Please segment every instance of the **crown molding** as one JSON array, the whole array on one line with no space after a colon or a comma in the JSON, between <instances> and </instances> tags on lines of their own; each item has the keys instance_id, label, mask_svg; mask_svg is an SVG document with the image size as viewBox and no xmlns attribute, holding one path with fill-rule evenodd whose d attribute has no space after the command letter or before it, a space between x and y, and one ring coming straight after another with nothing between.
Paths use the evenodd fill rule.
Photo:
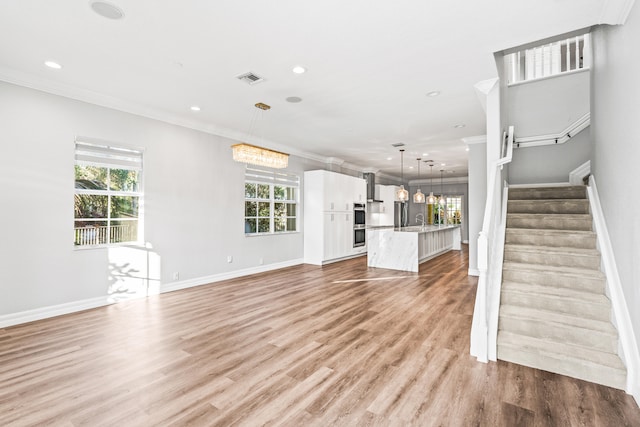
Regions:
<instances>
[{"instance_id":1,"label":"crown molding","mask_svg":"<svg viewBox=\"0 0 640 427\"><path fill-rule=\"evenodd\" d=\"M487 136L485 135L481 135L477 136L474 136L462 138L461 140L464 144L469 145L485 143L487 142Z\"/></svg>"},{"instance_id":2,"label":"crown molding","mask_svg":"<svg viewBox=\"0 0 640 427\"><path fill-rule=\"evenodd\" d=\"M283 152L303 158L323 163L327 163L327 158L322 156L242 132L200 121L186 119L162 110L146 107L136 103L119 98L57 82L20 72L8 67L0 66L0 81L86 103L174 125L237 141L244 142Z\"/></svg>"},{"instance_id":3,"label":"crown molding","mask_svg":"<svg viewBox=\"0 0 640 427\"><path fill-rule=\"evenodd\" d=\"M603 3L601 12L599 18L599 24L623 25L626 21L635 2L635 0L605 0Z\"/></svg>"},{"instance_id":4,"label":"crown molding","mask_svg":"<svg viewBox=\"0 0 640 427\"><path fill-rule=\"evenodd\" d=\"M468 183L468 176L462 176L458 177L446 177L442 178L442 184L453 184ZM420 178L422 179L410 180L408 183L409 186L413 186L430 185L431 183L431 178ZM434 179L434 184L440 185L441 178L439 176Z\"/></svg>"}]
</instances>

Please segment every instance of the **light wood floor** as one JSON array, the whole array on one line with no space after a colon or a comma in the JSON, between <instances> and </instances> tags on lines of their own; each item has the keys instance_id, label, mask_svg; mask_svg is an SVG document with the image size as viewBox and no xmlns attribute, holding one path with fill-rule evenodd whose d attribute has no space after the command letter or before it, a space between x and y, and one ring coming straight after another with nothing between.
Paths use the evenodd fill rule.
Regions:
<instances>
[{"instance_id":1,"label":"light wood floor","mask_svg":"<svg viewBox=\"0 0 640 427\"><path fill-rule=\"evenodd\" d=\"M304 265L176 292L0 330L0 425L36 425L143 426L186 425L219 426L242 425L329 426L385 425L516 426L640 426L640 411L631 397L621 391L504 362L481 364L469 355L469 334L477 280L467 276L466 247L464 252L451 252L421 265L419 274L367 268L365 257L321 267Z\"/></svg>"}]
</instances>

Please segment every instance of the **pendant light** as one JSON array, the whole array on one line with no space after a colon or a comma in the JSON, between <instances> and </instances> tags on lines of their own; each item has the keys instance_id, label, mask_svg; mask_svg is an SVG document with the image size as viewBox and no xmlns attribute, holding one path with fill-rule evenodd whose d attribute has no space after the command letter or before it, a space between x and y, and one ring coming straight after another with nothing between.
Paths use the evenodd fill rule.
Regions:
<instances>
[{"instance_id":1,"label":"pendant light","mask_svg":"<svg viewBox=\"0 0 640 427\"><path fill-rule=\"evenodd\" d=\"M416 192L413 196L413 202L417 204L420 204L425 203L425 195L422 193L420 188L418 188ZM418 164L418 178L420 181L420 164L421 158L417 158Z\"/></svg>"},{"instance_id":2,"label":"pendant light","mask_svg":"<svg viewBox=\"0 0 640 427\"><path fill-rule=\"evenodd\" d=\"M436 199L434 195L432 190L433 186L433 167L434 165L432 161L429 165L431 169L430 174L430 192L426 203L432 205L436 203Z\"/></svg>"},{"instance_id":3,"label":"pendant light","mask_svg":"<svg viewBox=\"0 0 640 427\"><path fill-rule=\"evenodd\" d=\"M405 189L403 184L402 184L404 180L403 175L403 154L405 150L404 149L400 149L401 157L401 183L400 188L397 192L396 195L397 199L401 202L404 202L408 200L409 196L409 192Z\"/></svg>"},{"instance_id":4,"label":"pendant light","mask_svg":"<svg viewBox=\"0 0 640 427\"><path fill-rule=\"evenodd\" d=\"M442 169L440 170L441 176L441 192L439 199L438 197L438 202L440 205L444 205L446 201L446 200L443 194L443 178L442 178L444 170Z\"/></svg>"}]
</instances>

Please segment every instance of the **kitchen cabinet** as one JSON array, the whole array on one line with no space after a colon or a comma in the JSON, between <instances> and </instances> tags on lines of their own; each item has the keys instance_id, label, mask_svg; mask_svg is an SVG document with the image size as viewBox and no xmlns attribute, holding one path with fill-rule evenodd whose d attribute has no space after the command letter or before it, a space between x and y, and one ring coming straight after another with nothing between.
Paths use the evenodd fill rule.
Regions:
<instances>
[{"instance_id":1,"label":"kitchen cabinet","mask_svg":"<svg viewBox=\"0 0 640 427\"><path fill-rule=\"evenodd\" d=\"M366 253L366 248L361 247L353 248L353 213L354 203L366 203L366 183L364 179L329 171L317 170L304 172L304 257L305 263L320 265L329 262Z\"/></svg>"}]
</instances>

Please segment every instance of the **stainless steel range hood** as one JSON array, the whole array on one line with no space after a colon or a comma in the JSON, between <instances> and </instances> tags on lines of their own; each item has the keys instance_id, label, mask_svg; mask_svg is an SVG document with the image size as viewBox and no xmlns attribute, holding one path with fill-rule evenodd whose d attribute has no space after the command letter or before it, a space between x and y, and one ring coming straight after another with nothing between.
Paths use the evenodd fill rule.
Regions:
<instances>
[{"instance_id":1,"label":"stainless steel range hood","mask_svg":"<svg viewBox=\"0 0 640 427\"><path fill-rule=\"evenodd\" d=\"M363 177L366 181L367 187L367 202L372 203L380 203L384 201L380 200L375 199L375 173L363 173Z\"/></svg>"}]
</instances>

